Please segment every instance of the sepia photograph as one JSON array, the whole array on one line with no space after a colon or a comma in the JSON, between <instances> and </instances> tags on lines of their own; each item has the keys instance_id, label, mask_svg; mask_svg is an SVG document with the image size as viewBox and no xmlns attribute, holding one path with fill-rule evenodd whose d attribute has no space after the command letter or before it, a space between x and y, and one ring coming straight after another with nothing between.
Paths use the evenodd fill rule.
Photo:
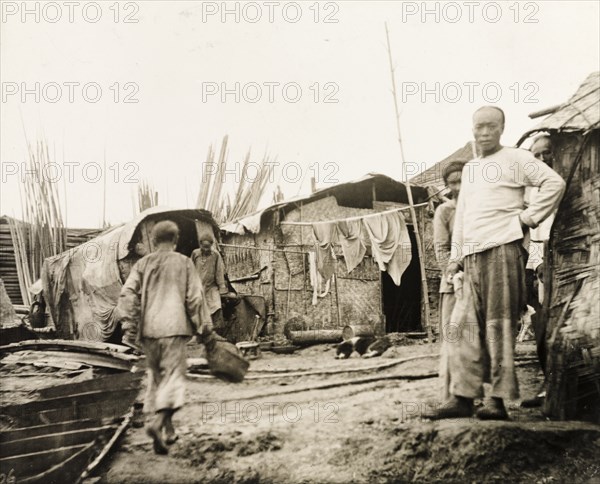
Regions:
<instances>
[{"instance_id":1,"label":"sepia photograph","mask_svg":"<svg viewBox=\"0 0 600 484\"><path fill-rule=\"evenodd\" d=\"M405 1L401 0L203 0L0 1L0 484L206 484L451 483L600 484L600 3L596 0Z\"/></svg>"}]
</instances>

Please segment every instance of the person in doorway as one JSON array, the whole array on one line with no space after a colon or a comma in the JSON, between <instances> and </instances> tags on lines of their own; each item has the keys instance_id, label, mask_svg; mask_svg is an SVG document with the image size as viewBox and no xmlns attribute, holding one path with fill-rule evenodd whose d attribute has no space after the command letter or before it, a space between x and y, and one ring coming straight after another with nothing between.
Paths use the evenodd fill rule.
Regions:
<instances>
[{"instance_id":1,"label":"person in doorway","mask_svg":"<svg viewBox=\"0 0 600 484\"><path fill-rule=\"evenodd\" d=\"M225 279L225 268L223 260L219 252L213 249L213 241L210 236L206 235L200 239L200 248L192 251L191 258L202 282L206 298L208 309L210 313L215 331L219 333L224 331L224 322L221 296L229 295Z\"/></svg>"},{"instance_id":2,"label":"person in doorway","mask_svg":"<svg viewBox=\"0 0 600 484\"><path fill-rule=\"evenodd\" d=\"M425 416L432 419L466 417L473 415L473 399L483 397L483 382L491 383L490 395L476 415L480 419L507 419L508 415L504 404L505 399L518 399L518 385L514 363L517 324L525 306L525 264L527 259L528 233L530 228L535 228L555 210L565 189L565 183L560 176L526 150L501 146L500 140L505 124L505 114L499 107L485 106L474 112L473 119L473 132L479 156L465 165L456 210L450 263L447 271L450 276L464 270L462 294L457 300L450 322L458 327L457 352L450 358L451 396L444 404ZM540 187L538 196L528 207L524 207L524 194L526 185Z\"/></svg>"},{"instance_id":3,"label":"person in doorway","mask_svg":"<svg viewBox=\"0 0 600 484\"><path fill-rule=\"evenodd\" d=\"M200 279L190 259L175 251L179 234L178 226L173 221L160 221L153 228L151 233L157 250L141 258L133 267L121 291L118 304L124 333L123 342L129 346L142 347L146 357L148 380L144 409L146 413L155 413L155 418L148 424L146 431L153 441L154 451L158 454L168 454L168 446L177 439L171 417L184 405L186 374L186 344L195 333L207 338L212 332L212 324L204 306L205 302Z\"/></svg>"},{"instance_id":4,"label":"person in doorway","mask_svg":"<svg viewBox=\"0 0 600 484\"><path fill-rule=\"evenodd\" d=\"M439 337L441 338L440 375L442 386L442 396L445 401L449 396L450 374L448 370L448 362L451 340L448 333L450 319L455 303L454 289L446 274L446 270L451 253L452 232L457 199L460 191L462 171L466 161L456 160L446 165L442 174L445 185L450 191L451 198L436 208L433 221L433 232L435 255L441 271L439 310Z\"/></svg>"},{"instance_id":5,"label":"person in doorway","mask_svg":"<svg viewBox=\"0 0 600 484\"><path fill-rule=\"evenodd\" d=\"M546 320L542 319L541 311L543 299L543 277L544 247L550 237L550 232L555 216L554 212L536 228L530 231L531 239L529 249L529 256L526 267L528 287L528 304L533 307L536 312L532 317L537 353L541 369L545 376L547 355L546 346ZM533 140L530 150L534 157L552 168L555 164L554 155L554 148L550 136L545 134L537 137ZM533 397L522 401L521 406L526 407L538 407L542 405L546 394L544 383L538 393ZM528 195L530 203L540 194L537 188L532 188ZM537 280L537 284L533 283Z\"/></svg>"}]
</instances>

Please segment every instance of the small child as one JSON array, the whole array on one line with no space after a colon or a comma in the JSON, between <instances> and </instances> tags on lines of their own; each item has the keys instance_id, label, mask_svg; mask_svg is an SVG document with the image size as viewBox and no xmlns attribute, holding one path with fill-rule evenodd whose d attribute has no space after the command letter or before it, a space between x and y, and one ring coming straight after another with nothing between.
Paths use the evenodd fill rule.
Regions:
<instances>
[{"instance_id":1,"label":"small child","mask_svg":"<svg viewBox=\"0 0 600 484\"><path fill-rule=\"evenodd\" d=\"M119 307L124 335L123 342L134 346L141 345L146 356L148 381L144 409L146 413L155 412L156 416L145 430L153 440L154 451L158 454L168 454L168 446L177 440L171 417L184 404L186 375L186 344L194 334L200 333L206 336L211 333L212 329L201 282L191 259L175 251L179 235L179 229L173 221L160 221L153 227L152 234L156 250L135 263L120 294Z\"/></svg>"}]
</instances>

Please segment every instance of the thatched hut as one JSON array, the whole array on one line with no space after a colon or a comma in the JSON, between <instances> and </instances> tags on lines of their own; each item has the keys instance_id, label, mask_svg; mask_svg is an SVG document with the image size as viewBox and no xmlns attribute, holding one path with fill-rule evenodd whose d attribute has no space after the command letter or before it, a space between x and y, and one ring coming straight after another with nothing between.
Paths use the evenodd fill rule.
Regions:
<instances>
[{"instance_id":1,"label":"thatched hut","mask_svg":"<svg viewBox=\"0 0 600 484\"><path fill-rule=\"evenodd\" d=\"M408 210L404 211L411 242L412 258L402 277L400 286L396 286L386 272L380 271L368 246L366 255L360 264L348 273L340 245L334 245L335 259L334 277L328 291L313 304L314 292L310 277L310 254L315 248L311 222L330 221L362 216L409 206L406 185L381 174L370 174L358 180L317 190L309 196L276 204L238 221L221 226L222 250L230 280L238 292L261 295L266 299L269 317L268 331L273 334L283 333L287 321L295 317L302 319L305 329L339 329L347 325L370 325L375 331L384 332L422 331L422 298L420 269L412 221ZM430 206L428 189L416 186L412 190L422 239ZM429 292L432 324L436 321L437 281L432 277ZM433 258L431 246L425 256ZM293 225L289 222L307 225Z\"/></svg>"},{"instance_id":2,"label":"thatched hut","mask_svg":"<svg viewBox=\"0 0 600 484\"><path fill-rule=\"evenodd\" d=\"M544 306L542 314L547 321L549 353L547 365L547 396L544 410L550 416L561 419L585 419L600 423L600 171L600 73L596 72L589 76L566 103L542 113L550 115L521 138L519 145L536 133L545 132L552 137L555 154L555 169L567 182L567 188L553 225L545 262Z\"/></svg>"},{"instance_id":3,"label":"thatched hut","mask_svg":"<svg viewBox=\"0 0 600 484\"><path fill-rule=\"evenodd\" d=\"M438 192L444 192L445 188L445 184L443 178L443 171L447 165L453 161L460 160L468 161L474 158L475 149L473 141L469 141L463 146L459 148L450 155L423 171L409 179L411 183L421 186L432 187Z\"/></svg>"}]
</instances>

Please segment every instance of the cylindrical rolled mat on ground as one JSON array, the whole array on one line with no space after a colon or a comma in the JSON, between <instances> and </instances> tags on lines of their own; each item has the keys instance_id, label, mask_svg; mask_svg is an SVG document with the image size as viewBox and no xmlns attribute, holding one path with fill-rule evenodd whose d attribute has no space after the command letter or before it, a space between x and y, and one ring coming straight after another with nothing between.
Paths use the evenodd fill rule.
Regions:
<instances>
[{"instance_id":1,"label":"cylindrical rolled mat on ground","mask_svg":"<svg viewBox=\"0 0 600 484\"><path fill-rule=\"evenodd\" d=\"M322 329L318 330L288 331L287 337L294 343L292 344L304 346L315 344L332 343L336 343L342 341L342 329L334 329L330 330Z\"/></svg>"},{"instance_id":2,"label":"cylindrical rolled mat on ground","mask_svg":"<svg viewBox=\"0 0 600 484\"><path fill-rule=\"evenodd\" d=\"M348 325L343 328L342 335L343 340L347 340L355 337L374 336L374 330L372 326L368 325Z\"/></svg>"}]
</instances>

